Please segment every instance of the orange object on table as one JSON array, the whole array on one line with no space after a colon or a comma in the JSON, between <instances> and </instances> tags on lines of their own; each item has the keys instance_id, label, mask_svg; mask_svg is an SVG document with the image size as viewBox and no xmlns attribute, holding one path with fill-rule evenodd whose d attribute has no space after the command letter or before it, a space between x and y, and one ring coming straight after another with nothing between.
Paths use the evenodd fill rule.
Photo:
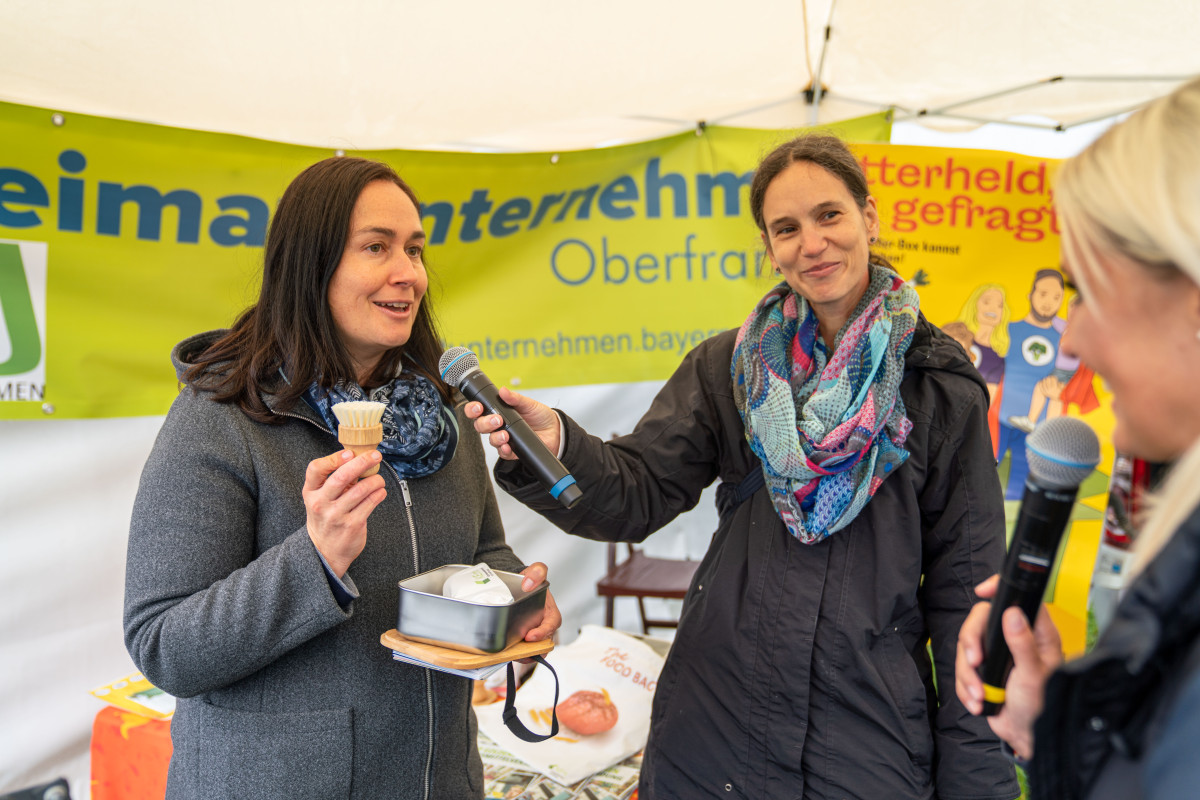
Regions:
<instances>
[{"instance_id":1,"label":"orange object on table","mask_svg":"<svg viewBox=\"0 0 1200 800\"><path fill-rule=\"evenodd\" d=\"M91 744L91 795L94 800L161 800L165 795L168 766L173 749L170 734L170 721L153 719L111 706L106 706L95 717Z\"/></svg>"}]
</instances>

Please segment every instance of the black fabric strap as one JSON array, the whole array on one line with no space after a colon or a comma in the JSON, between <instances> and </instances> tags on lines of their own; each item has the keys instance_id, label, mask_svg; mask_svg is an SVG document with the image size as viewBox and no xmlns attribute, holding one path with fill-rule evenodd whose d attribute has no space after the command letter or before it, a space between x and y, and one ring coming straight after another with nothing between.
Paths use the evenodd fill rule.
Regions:
<instances>
[{"instance_id":1,"label":"black fabric strap","mask_svg":"<svg viewBox=\"0 0 1200 800\"><path fill-rule=\"evenodd\" d=\"M724 516L739 506L765 485L765 477L761 466L756 463L756 468L752 469L736 487L724 482L717 487L717 503L719 515Z\"/></svg>"},{"instance_id":2,"label":"black fabric strap","mask_svg":"<svg viewBox=\"0 0 1200 800\"><path fill-rule=\"evenodd\" d=\"M517 686L512 662L507 663L507 688L502 720L511 733L523 741L534 743L541 742L556 736L559 731L559 725L556 713L556 708L558 704L559 682L556 672L542 656L533 656L532 659L551 671L555 681L554 700L552 708L552 722L549 734L537 734L532 732L520 721L514 705Z\"/></svg>"}]
</instances>

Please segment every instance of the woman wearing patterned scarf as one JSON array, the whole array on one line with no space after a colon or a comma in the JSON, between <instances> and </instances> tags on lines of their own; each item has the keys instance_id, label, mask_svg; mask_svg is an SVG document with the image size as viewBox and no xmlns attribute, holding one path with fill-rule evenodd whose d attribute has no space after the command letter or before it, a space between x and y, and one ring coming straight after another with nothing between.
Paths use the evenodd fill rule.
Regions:
<instances>
[{"instance_id":1,"label":"woman wearing patterned scarf","mask_svg":"<svg viewBox=\"0 0 1200 800\"><path fill-rule=\"evenodd\" d=\"M308 168L287 187L270 226L259 300L227 330L200 334L178 344L172 356L181 380L190 385L174 402L144 470L132 518L127 565L125 635L134 662L154 684L177 697L168 798L482 798L482 766L477 750L468 679L394 662L378 638L395 624L398 581L446 564L486 562L496 569L524 572L528 589L546 577L545 564L522 565L506 543L478 437L459 437L462 409L434 369L441 354L423 259L425 239L415 194L388 165L356 158L332 158ZM351 398L387 403L379 452L354 457L339 446L330 405ZM544 620L526 639L551 636L562 620L549 595Z\"/></svg>"},{"instance_id":2,"label":"woman wearing patterned scarf","mask_svg":"<svg viewBox=\"0 0 1200 800\"><path fill-rule=\"evenodd\" d=\"M642 800L674 798L962 798L1006 800L1020 794L1013 770L987 726L969 715L952 691L956 630L971 608L973 582L997 569L1004 554L1004 512L986 421L988 389L959 346L923 319L917 295L871 247L881 225L862 170L850 150L834 136L808 134L781 146L762 160L751 187L751 207L772 264L783 280L762 299L741 327L705 341L688 355L631 434L602 443L564 414L506 389L501 393L565 462L585 494L572 510L556 508L512 453L497 419L470 402L465 410L504 458L495 470L502 487L568 532L604 541L639 541L697 503L703 489L718 478L719 527L684 602L679 628L658 685L639 793Z\"/></svg>"}]
</instances>

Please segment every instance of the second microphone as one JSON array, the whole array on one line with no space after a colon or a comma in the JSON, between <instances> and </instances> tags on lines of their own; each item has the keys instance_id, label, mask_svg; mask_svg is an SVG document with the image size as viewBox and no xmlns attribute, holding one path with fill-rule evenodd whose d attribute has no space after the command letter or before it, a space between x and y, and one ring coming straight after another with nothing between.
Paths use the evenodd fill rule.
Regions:
<instances>
[{"instance_id":1,"label":"second microphone","mask_svg":"<svg viewBox=\"0 0 1200 800\"><path fill-rule=\"evenodd\" d=\"M509 445L519 458L548 490L564 507L571 508L583 495L573 477L561 462L555 457L519 414L499 397L498 390L492 381L481 371L477 356L471 351L462 347L452 347L444 353L439 362L439 371L443 380L459 389L468 400L480 402L488 413L500 415L505 423L503 429L509 433Z\"/></svg>"}]
</instances>

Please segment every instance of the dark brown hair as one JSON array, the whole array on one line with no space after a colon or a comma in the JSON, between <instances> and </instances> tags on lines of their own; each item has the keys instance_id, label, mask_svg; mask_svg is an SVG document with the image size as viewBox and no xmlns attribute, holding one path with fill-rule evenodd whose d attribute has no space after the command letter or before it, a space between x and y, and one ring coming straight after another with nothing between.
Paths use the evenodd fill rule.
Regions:
<instances>
[{"instance_id":1,"label":"dark brown hair","mask_svg":"<svg viewBox=\"0 0 1200 800\"><path fill-rule=\"evenodd\" d=\"M858 160L841 138L827 133L813 132L803 134L777 147L763 158L756 170L750 188L750 205L755 224L763 233L767 233L764 215L764 204L766 191L775 178L794 163L809 162L826 170L843 183L860 209L865 209L870 195L866 177ZM881 255L871 252L869 261L894 270L890 262Z\"/></svg>"},{"instance_id":2,"label":"dark brown hair","mask_svg":"<svg viewBox=\"0 0 1200 800\"><path fill-rule=\"evenodd\" d=\"M1065 280L1062 274L1059 270L1052 268L1042 268L1036 272L1032 282L1030 294L1031 298L1036 288L1036 284L1041 280L1045 278L1055 278L1061 288L1065 288Z\"/></svg>"},{"instance_id":3,"label":"dark brown hair","mask_svg":"<svg viewBox=\"0 0 1200 800\"><path fill-rule=\"evenodd\" d=\"M352 212L362 191L371 182L382 180L394 183L421 209L415 193L388 164L359 158L335 156L308 167L287 186L271 221L265 249L261 290L257 302L240 316L229 331L205 350L185 372L185 382L213 391L215 401L236 403L249 417L262 422L280 422L262 400L263 391L277 394L284 408L293 405L314 381L327 388L340 380L357 380L350 356L336 331L328 301L328 286L345 250ZM430 377L447 403L452 394L435 369L443 350L428 290L421 302L408 343L384 354L367 383L373 386L388 382L403 370Z\"/></svg>"}]
</instances>

